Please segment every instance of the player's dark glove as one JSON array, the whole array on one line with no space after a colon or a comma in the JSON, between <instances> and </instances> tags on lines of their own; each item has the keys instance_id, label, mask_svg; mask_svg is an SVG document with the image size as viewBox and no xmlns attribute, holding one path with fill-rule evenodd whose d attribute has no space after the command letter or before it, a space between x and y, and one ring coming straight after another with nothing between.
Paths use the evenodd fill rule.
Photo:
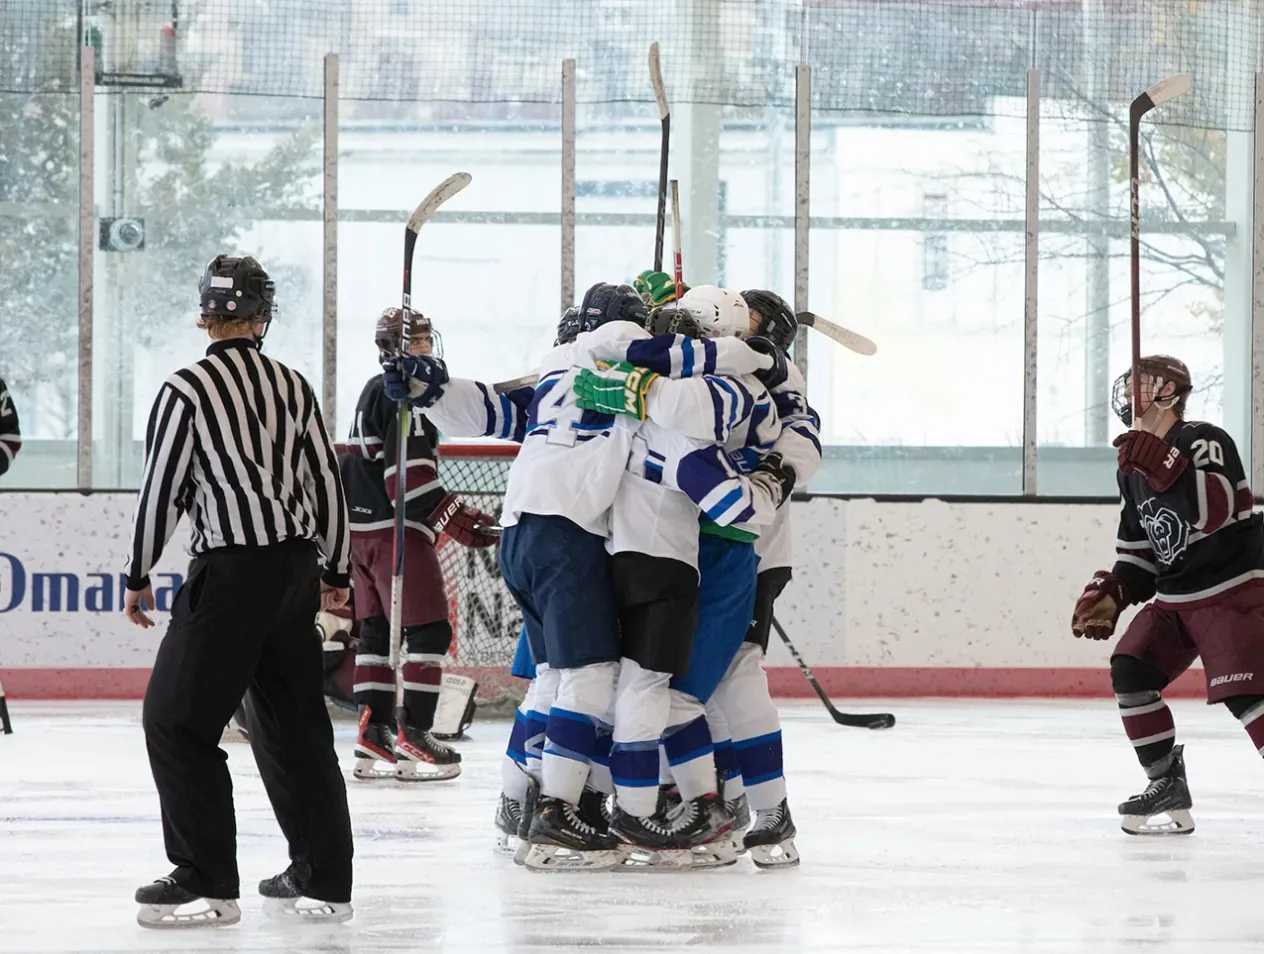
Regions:
<instances>
[{"instance_id":1,"label":"player's dark glove","mask_svg":"<svg viewBox=\"0 0 1264 954\"><path fill-rule=\"evenodd\" d=\"M771 357L773 362L771 368L755 370L754 376L770 390L774 389L785 382L788 377L787 359L784 353L770 340L764 337L756 336L746 339L745 343L754 351Z\"/></svg>"},{"instance_id":2,"label":"player's dark glove","mask_svg":"<svg viewBox=\"0 0 1264 954\"><path fill-rule=\"evenodd\" d=\"M493 547L498 541L497 523L494 517L462 502L459 496L448 492L426 521L436 535L444 533L463 546L477 548Z\"/></svg>"},{"instance_id":3,"label":"player's dark glove","mask_svg":"<svg viewBox=\"0 0 1264 954\"><path fill-rule=\"evenodd\" d=\"M781 454L774 452L766 455L748 476L751 482L762 487L778 508L789 499L797 479L794 469L784 462Z\"/></svg>"},{"instance_id":4,"label":"player's dark glove","mask_svg":"<svg viewBox=\"0 0 1264 954\"><path fill-rule=\"evenodd\" d=\"M1140 473L1155 492L1164 492L1172 486L1188 466L1188 459L1175 447L1150 432L1129 429L1112 443L1118 448L1118 468L1123 473Z\"/></svg>"},{"instance_id":5,"label":"player's dark glove","mask_svg":"<svg viewBox=\"0 0 1264 954\"><path fill-rule=\"evenodd\" d=\"M426 355L416 356L388 356L382 360L383 374L383 391L390 400L397 401L406 400L414 407L426 408L431 406L443 395L443 386L450 380L445 364L441 359Z\"/></svg>"},{"instance_id":6,"label":"player's dark glove","mask_svg":"<svg viewBox=\"0 0 1264 954\"><path fill-rule=\"evenodd\" d=\"M1094 576L1077 601L1073 612L1072 631L1075 636L1104 641L1112 636L1119 616L1129 603L1126 587L1108 571L1100 570Z\"/></svg>"}]
</instances>

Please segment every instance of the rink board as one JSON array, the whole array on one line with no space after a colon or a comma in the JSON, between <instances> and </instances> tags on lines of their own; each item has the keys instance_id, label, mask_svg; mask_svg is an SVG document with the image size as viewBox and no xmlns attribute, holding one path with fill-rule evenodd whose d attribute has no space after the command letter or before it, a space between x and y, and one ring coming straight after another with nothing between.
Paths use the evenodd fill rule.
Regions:
<instances>
[{"instance_id":1,"label":"rink board","mask_svg":"<svg viewBox=\"0 0 1264 954\"><path fill-rule=\"evenodd\" d=\"M1049 503L888 502L819 498L793 504L796 576L777 606L778 617L827 689L841 696L1102 696L1110 693L1106 671L1111 644L1074 639L1069 631L1071 607L1094 570L1112 564L1118 505ZM133 494L5 493L0 502L0 676L9 695L31 698L127 698L142 693L162 628L145 631L127 624L119 610L135 498ZM153 575L161 621L185 570L187 537L182 525ZM777 696L804 696L811 691L774 635L769 657L770 681ZM1182 694L1202 694L1202 674L1190 672L1177 686Z\"/></svg>"}]
</instances>

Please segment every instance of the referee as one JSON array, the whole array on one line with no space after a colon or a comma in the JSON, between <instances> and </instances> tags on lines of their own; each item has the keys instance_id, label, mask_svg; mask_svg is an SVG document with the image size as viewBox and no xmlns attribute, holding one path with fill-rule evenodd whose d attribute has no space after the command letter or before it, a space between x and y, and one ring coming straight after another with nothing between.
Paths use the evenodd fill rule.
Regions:
<instances>
[{"instance_id":1,"label":"referee","mask_svg":"<svg viewBox=\"0 0 1264 954\"><path fill-rule=\"evenodd\" d=\"M250 744L293 862L285 872L260 884L260 893L305 915L304 920L345 920L351 916L352 840L345 788L323 695L322 650L313 628L318 609L344 606L349 596L347 513L339 473L313 389L303 377L260 351L272 315L275 285L254 258L219 255L209 264L200 283L201 327L212 339L205 358L172 374L162 385L151 411L146 436L146 463L135 519L124 609L128 621L145 628L155 625L145 611L155 605L149 575L183 512L192 522L192 563L172 606L170 625L159 647L144 700L143 723L148 754L160 800L166 854L175 867L171 875L137 890L141 925L155 927L234 923L240 918L235 819L230 776L218 739L246 693L250 693Z\"/></svg>"}]
</instances>

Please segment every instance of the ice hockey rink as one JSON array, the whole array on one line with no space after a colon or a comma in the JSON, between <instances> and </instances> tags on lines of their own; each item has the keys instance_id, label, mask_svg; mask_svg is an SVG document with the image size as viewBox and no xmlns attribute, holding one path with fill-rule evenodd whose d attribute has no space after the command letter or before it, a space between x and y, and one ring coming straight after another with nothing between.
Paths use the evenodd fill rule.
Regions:
<instances>
[{"instance_id":1,"label":"ice hockey rink","mask_svg":"<svg viewBox=\"0 0 1264 954\"><path fill-rule=\"evenodd\" d=\"M224 929L150 931L135 925L134 888L170 870L162 852L157 803L145 758L138 703L21 703L14 706L15 734L0 739L0 952L302 952L306 954L372 954L400 951L621 951L1074 952L1195 952L1264 950L1264 911L1255 905L1264 870L1260 767L1239 726L1222 708L1181 701L1172 706L1187 754L1198 831L1179 838L1129 838L1118 829L1115 802L1144 786L1112 706L1096 702L863 702L850 708L894 710L899 724L888 732L839 728L813 703L783 705L789 785L804 863L796 870L757 872L746 858L728 869L683 874L646 872L544 874L528 872L493 852L493 813L508 722L476 722L462 748L466 771L454 784L349 783L356 847L355 920L341 926L282 925L264 918L252 885L286 866L285 849L246 745L227 745L236 788L243 895L243 922ZM339 722L339 750L349 771L353 726Z\"/></svg>"}]
</instances>

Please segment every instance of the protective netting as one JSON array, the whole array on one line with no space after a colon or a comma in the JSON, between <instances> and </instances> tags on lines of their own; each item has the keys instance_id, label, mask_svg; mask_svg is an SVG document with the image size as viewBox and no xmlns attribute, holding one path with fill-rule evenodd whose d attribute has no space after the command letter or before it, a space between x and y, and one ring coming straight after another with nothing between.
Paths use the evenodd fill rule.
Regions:
<instances>
[{"instance_id":1,"label":"protective netting","mask_svg":"<svg viewBox=\"0 0 1264 954\"><path fill-rule=\"evenodd\" d=\"M449 617L454 635L450 669L474 676L480 683L476 698L482 706L504 703L516 706L523 696L524 684L508 675L522 626L522 614L503 582L497 566L497 548L473 549L460 546L443 534L437 544L449 605ZM501 514L506 478L517 447L493 445L444 445L440 451L439 475L445 489L461 496L465 502L498 518Z\"/></svg>"},{"instance_id":2,"label":"protective netting","mask_svg":"<svg viewBox=\"0 0 1264 954\"><path fill-rule=\"evenodd\" d=\"M813 67L813 107L850 114L931 117L1022 115L1025 72L1032 66L1046 71L1046 99L1087 105L1086 118L1100 118L1167 74L1189 72L1195 91L1156 115L1158 122L1226 129L1251 129L1260 9L1257 0L679 0L449 0L443 4L393 0L89 0L70 0L5 0L0 5L0 91L35 92L75 89L78 58L76 37L83 35L97 50L101 84L171 86L198 92L313 98L323 95L323 54L336 51L341 57L341 95L344 99L466 104L559 103L561 59L577 58L577 99L583 103L651 103L645 56L650 41L659 40L665 79L671 101L745 107L790 106L794 96L794 65L802 59Z\"/></svg>"}]
</instances>

